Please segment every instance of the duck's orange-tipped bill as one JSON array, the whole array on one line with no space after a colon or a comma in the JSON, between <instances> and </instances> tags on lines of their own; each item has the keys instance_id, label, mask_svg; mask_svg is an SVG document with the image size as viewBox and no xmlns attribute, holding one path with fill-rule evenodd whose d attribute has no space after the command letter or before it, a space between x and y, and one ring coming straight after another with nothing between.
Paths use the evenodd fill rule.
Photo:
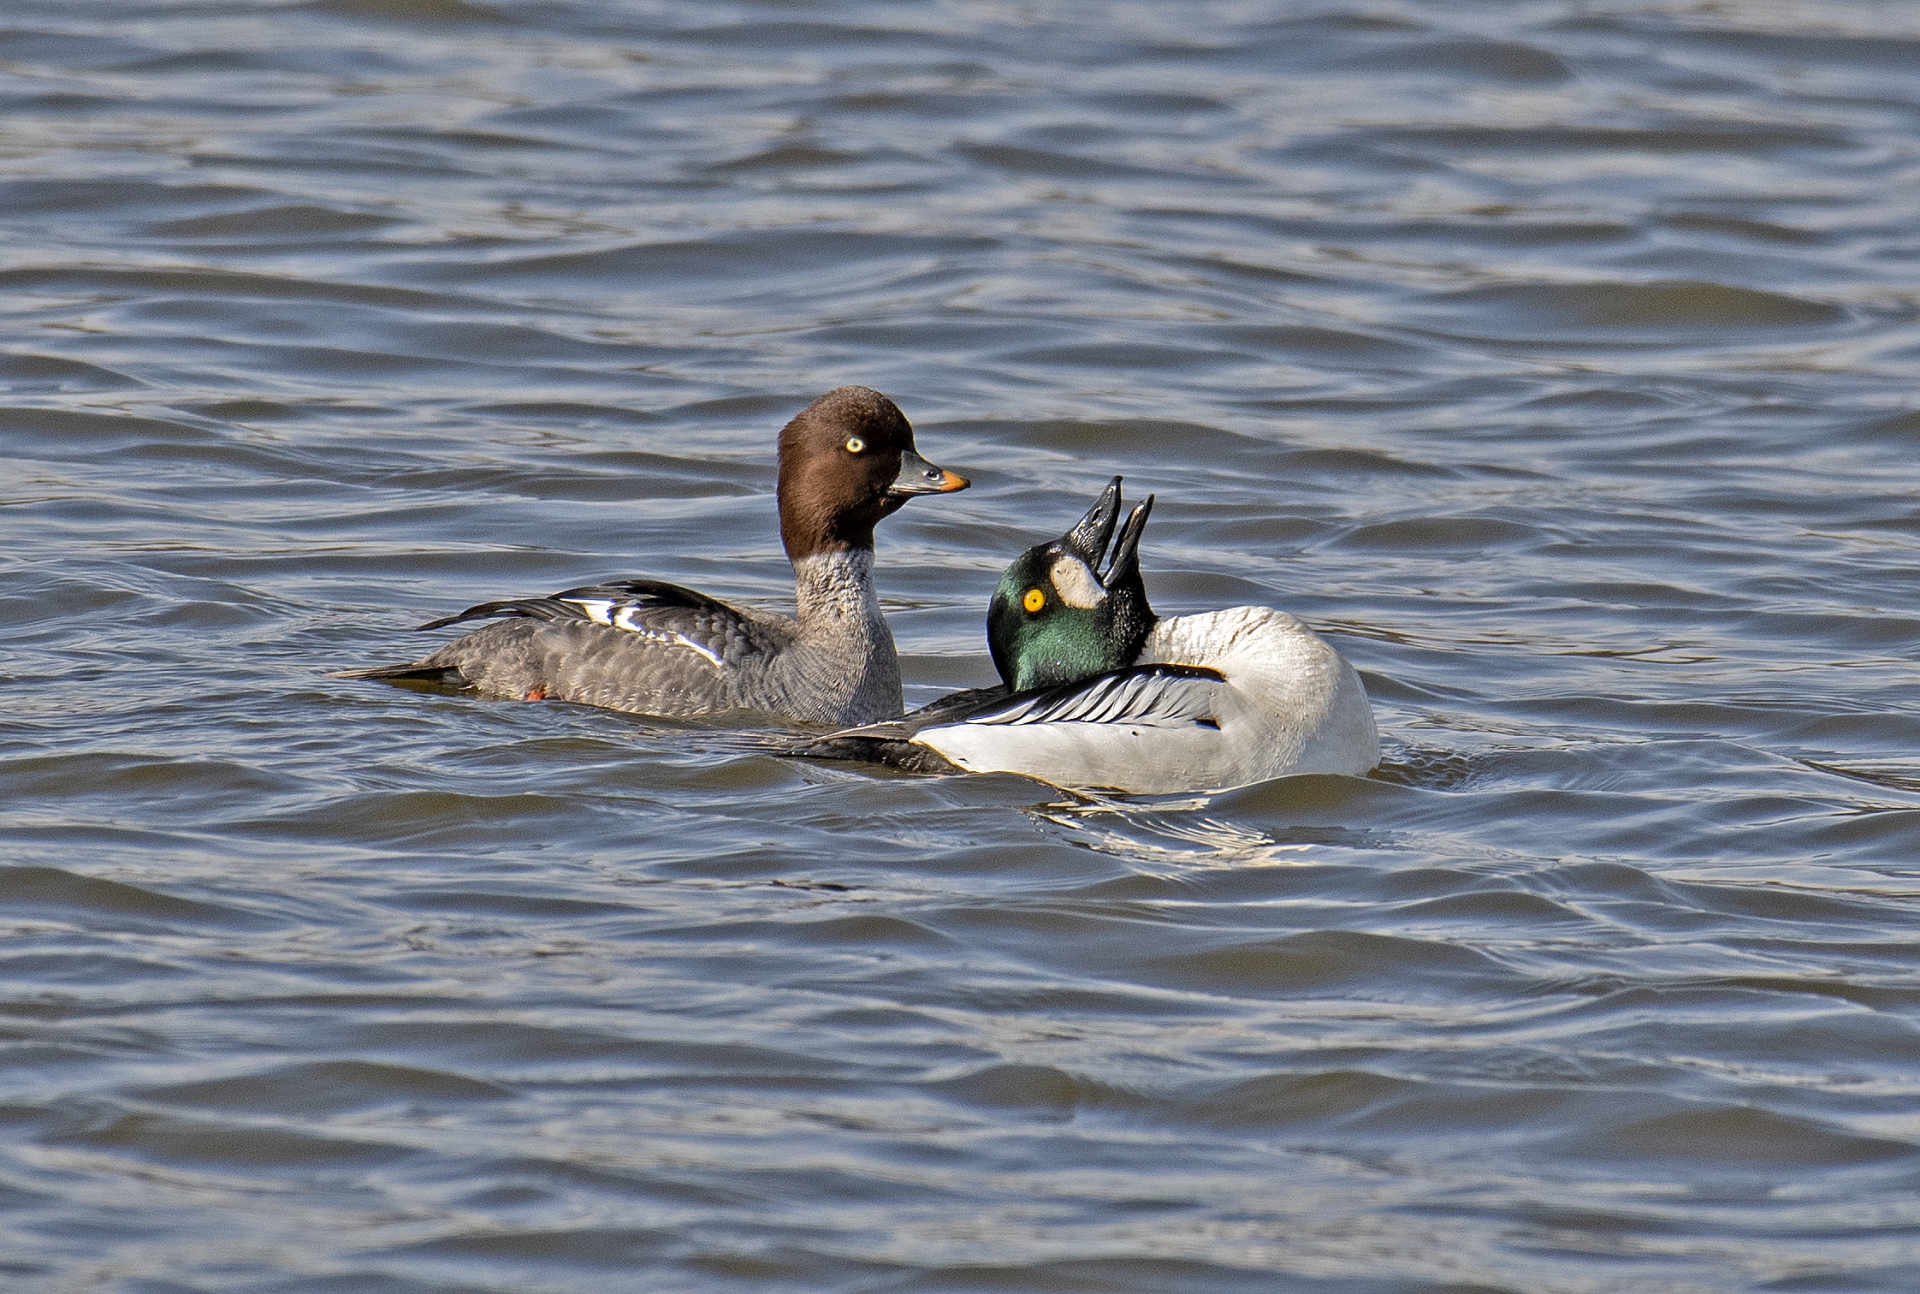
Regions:
<instances>
[{"instance_id":1,"label":"duck's orange-tipped bill","mask_svg":"<svg viewBox=\"0 0 1920 1294\"><path fill-rule=\"evenodd\" d=\"M901 468L889 491L893 494L906 496L948 493L968 488L969 480L930 462L911 450L904 450L901 455Z\"/></svg>"}]
</instances>

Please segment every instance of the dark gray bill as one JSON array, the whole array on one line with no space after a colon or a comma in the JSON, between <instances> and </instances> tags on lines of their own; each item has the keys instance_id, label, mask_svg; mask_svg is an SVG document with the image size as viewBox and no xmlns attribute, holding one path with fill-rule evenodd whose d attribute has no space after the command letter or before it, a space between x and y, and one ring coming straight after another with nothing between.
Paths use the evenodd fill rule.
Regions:
<instances>
[{"instance_id":1,"label":"dark gray bill","mask_svg":"<svg viewBox=\"0 0 1920 1294\"><path fill-rule=\"evenodd\" d=\"M1127 583L1138 579L1138 547L1154 501L1154 496L1150 495L1135 507L1128 517L1114 545L1111 564L1101 583L1110 590L1117 590Z\"/></svg>"},{"instance_id":2,"label":"dark gray bill","mask_svg":"<svg viewBox=\"0 0 1920 1294\"><path fill-rule=\"evenodd\" d=\"M1082 519L1061 538L1060 542L1066 551L1086 564L1097 577L1117 521L1122 500L1121 491L1122 476L1115 476Z\"/></svg>"},{"instance_id":3,"label":"dark gray bill","mask_svg":"<svg viewBox=\"0 0 1920 1294\"><path fill-rule=\"evenodd\" d=\"M889 490L890 494L908 496L952 492L968 488L970 481L929 462L912 450L903 450L901 456L901 468Z\"/></svg>"}]
</instances>

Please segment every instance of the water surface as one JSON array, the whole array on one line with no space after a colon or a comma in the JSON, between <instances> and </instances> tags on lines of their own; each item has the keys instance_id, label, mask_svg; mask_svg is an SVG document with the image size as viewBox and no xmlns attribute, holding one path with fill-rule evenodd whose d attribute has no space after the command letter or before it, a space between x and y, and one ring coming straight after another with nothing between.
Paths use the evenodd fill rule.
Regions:
<instances>
[{"instance_id":1,"label":"water surface","mask_svg":"<svg viewBox=\"0 0 1920 1294\"><path fill-rule=\"evenodd\" d=\"M1537 3L621 3L614 0L11 0L0 17L0 348L5 716L0 716L0 1275L20 1291L578 1294L578 1290L1408 1294L1849 1294L1920 1289L1920 767L1918 14L1869 0ZM1306 617L1363 671L1388 752L1372 779L1296 778L1200 801L1087 802L1017 778L911 779L772 759L743 731L344 682L327 671L419 654L411 625L482 600L640 572L771 607L791 592L771 503L773 432L815 394L849 381L889 391L971 492L914 504L882 527L879 580L916 702L991 678L980 621L1000 567L1075 517L1110 474L1159 496L1143 559L1162 612L1264 602Z\"/></svg>"}]
</instances>

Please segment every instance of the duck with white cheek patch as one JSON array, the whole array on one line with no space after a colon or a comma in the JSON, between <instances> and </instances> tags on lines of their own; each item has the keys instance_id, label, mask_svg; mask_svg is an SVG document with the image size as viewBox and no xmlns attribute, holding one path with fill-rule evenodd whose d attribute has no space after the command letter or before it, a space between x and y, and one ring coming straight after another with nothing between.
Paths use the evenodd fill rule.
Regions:
<instances>
[{"instance_id":1,"label":"duck with white cheek patch","mask_svg":"<svg viewBox=\"0 0 1920 1294\"><path fill-rule=\"evenodd\" d=\"M777 496L782 538L795 573L797 618L733 607L682 586L637 577L571 589L547 597L490 602L420 627L434 629L471 620L500 618L414 663L351 671L341 677L445 681L512 698L561 700L651 715L699 716L743 709L823 724L859 724L897 717L903 709L898 657L871 578L875 525L917 496L964 490L969 482L919 456L907 418L886 395L854 385L821 396L788 423L780 434Z\"/></svg>"},{"instance_id":2,"label":"duck with white cheek patch","mask_svg":"<svg viewBox=\"0 0 1920 1294\"><path fill-rule=\"evenodd\" d=\"M1378 736L1364 689L1355 671L1325 641L1292 616L1270 608L1249 606L1163 619L1148 604L1138 562L1138 545L1153 503L1151 495L1115 530L1123 500L1117 476L1083 519L1060 539L1028 549L1009 567L994 594L988 616L989 645L1004 686L955 694L896 722L861 727L812 743L798 752L812 757L877 759L926 771L1013 772L1067 787L1151 793L1214 791L1303 773L1364 774L1379 762Z\"/></svg>"}]
</instances>

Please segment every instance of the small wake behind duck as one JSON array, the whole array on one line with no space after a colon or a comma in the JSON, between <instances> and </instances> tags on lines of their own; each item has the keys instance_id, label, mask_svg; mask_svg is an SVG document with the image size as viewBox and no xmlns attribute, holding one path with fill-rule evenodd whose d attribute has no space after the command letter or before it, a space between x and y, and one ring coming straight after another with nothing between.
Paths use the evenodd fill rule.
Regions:
<instances>
[{"instance_id":1,"label":"small wake behind duck","mask_svg":"<svg viewBox=\"0 0 1920 1294\"><path fill-rule=\"evenodd\" d=\"M1060 538L1027 550L1008 568L993 596L988 615L989 646L1004 685L953 694L902 719L844 730L794 748L801 757L878 762L923 772L1010 772L1066 787L1158 794L1222 790L1297 774L1364 774L1380 762L1380 747L1370 705L1356 671L1319 636L1286 612L1251 605L1165 620L1151 611L1138 565L1138 545L1153 502L1151 495L1119 525L1122 478L1116 477L1082 519Z\"/></svg>"}]
</instances>

